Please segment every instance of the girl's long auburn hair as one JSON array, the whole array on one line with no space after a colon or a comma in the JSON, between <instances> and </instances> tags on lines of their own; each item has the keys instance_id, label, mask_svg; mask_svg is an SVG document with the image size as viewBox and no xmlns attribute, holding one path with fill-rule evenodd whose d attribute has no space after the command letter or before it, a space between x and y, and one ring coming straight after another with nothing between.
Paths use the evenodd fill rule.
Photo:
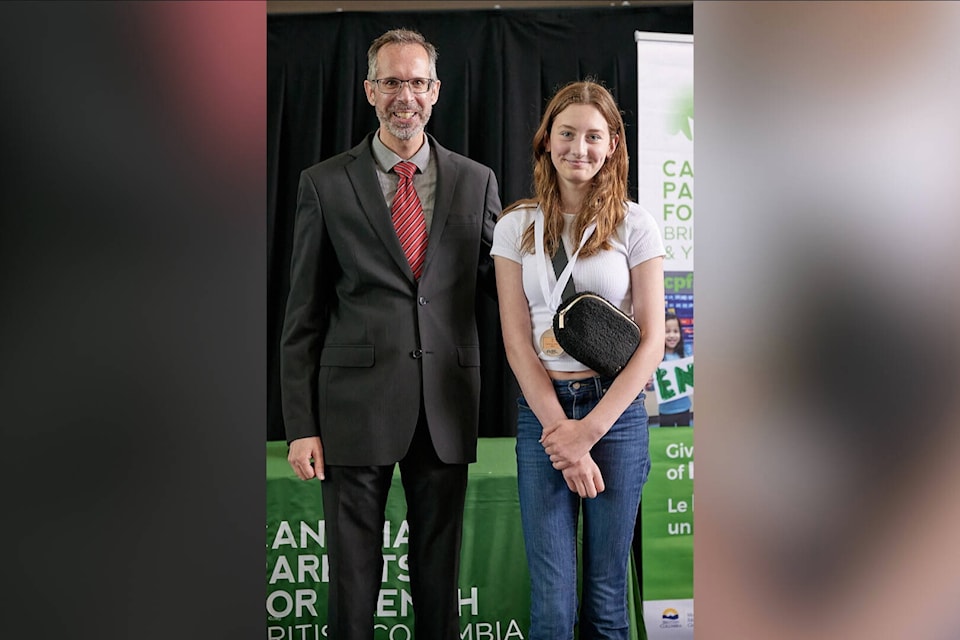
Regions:
<instances>
[{"instance_id":1,"label":"girl's long auburn hair","mask_svg":"<svg viewBox=\"0 0 960 640\"><path fill-rule=\"evenodd\" d=\"M621 113L609 91L601 85L589 78L582 81L572 82L561 88L549 102L533 139L533 157L534 197L517 201L505 209L501 216L523 205L539 204L544 213L544 251L552 256L560 245L564 224L561 212L561 198L557 173L546 147L556 117L571 104L584 104L594 106L607 122L611 139L618 138L618 143L614 151L594 177L573 225L574 238L579 239L588 225L596 221L596 230L581 251L580 256L585 257L609 248L609 239L625 217L627 196L627 181L629 162L625 141L625 128ZM521 250L534 254L534 236L532 223L522 235Z\"/></svg>"}]
</instances>

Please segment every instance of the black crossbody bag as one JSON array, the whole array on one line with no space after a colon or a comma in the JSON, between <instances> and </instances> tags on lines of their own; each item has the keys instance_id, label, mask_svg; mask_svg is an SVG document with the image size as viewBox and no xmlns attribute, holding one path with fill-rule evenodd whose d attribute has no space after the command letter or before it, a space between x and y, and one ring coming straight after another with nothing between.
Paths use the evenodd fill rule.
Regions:
<instances>
[{"instance_id":1,"label":"black crossbody bag","mask_svg":"<svg viewBox=\"0 0 960 640\"><path fill-rule=\"evenodd\" d=\"M591 292L576 292L571 276L564 290L563 299L553 319L553 330L557 341L562 348L575 359L604 376L615 377L626 365L640 344L641 332L636 323L616 306L598 294ZM554 269L559 278L567 262L566 251L561 243L553 258Z\"/></svg>"}]
</instances>

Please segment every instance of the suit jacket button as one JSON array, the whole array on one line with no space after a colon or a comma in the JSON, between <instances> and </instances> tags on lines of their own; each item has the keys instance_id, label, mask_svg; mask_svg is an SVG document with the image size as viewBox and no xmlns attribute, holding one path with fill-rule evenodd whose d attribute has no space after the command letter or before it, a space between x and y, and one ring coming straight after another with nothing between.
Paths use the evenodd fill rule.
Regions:
<instances>
[{"instance_id":1,"label":"suit jacket button","mask_svg":"<svg viewBox=\"0 0 960 640\"><path fill-rule=\"evenodd\" d=\"M422 306L422 305L426 305L428 301L427 300L425 297L421 296L418 299L418 304Z\"/></svg>"},{"instance_id":2,"label":"suit jacket button","mask_svg":"<svg viewBox=\"0 0 960 640\"><path fill-rule=\"evenodd\" d=\"M416 349L411 352L411 355L414 359L418 359L422 357L423 351L420 349Z\"/></svg>"}]
</instances>

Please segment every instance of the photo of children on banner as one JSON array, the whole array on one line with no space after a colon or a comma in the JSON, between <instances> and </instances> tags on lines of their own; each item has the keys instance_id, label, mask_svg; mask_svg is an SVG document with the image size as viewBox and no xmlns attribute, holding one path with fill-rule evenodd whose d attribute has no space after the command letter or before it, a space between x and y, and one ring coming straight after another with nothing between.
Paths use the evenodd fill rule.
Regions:
<instances>
[{"instance_id":1,"label":"photo of children on banner","mask_svg":"<svg viewBox=\"0 0 960 640\"><path fill-rule=\"evenodd\" d=\"M692 415L692 399L694 388L694 361L692 349L686 346L680 320L674 311L665 311L665 351L663 361L647 385L647 390L655 391L659 407L659 427L693 426Z\"/></svg>"}]
</instances>

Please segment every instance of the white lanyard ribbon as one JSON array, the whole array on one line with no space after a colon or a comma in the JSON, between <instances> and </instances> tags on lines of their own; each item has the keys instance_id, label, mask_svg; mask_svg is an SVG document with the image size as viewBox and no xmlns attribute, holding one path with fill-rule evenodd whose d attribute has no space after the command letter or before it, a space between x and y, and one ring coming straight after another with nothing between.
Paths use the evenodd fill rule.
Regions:
<instances>
[{"instance_id":1,"label":"white lanyard ribbon","mask_svg":"<svg viewBox=\"0 0 960 640\"><path fill-rule=\"evenodd\" d=\"M544 298L551 312L555 312L560 305L561 297L567 282L572 276L572 272L579 253L596 228L596 223L592 223L584 231L578 247L569 259L568 263L559 276L554 273L552 262L544 250L544 216L542 210L538 205L535 215L534 225L535 243L535 251L539 258L537 262L540 282ZM547 271L556 281L554 288L550 290L550 278ZM566 251L561 238L561 243L557 250ZM549 263L550 269L546 268Z\"/></svg>"}]
</instances>

